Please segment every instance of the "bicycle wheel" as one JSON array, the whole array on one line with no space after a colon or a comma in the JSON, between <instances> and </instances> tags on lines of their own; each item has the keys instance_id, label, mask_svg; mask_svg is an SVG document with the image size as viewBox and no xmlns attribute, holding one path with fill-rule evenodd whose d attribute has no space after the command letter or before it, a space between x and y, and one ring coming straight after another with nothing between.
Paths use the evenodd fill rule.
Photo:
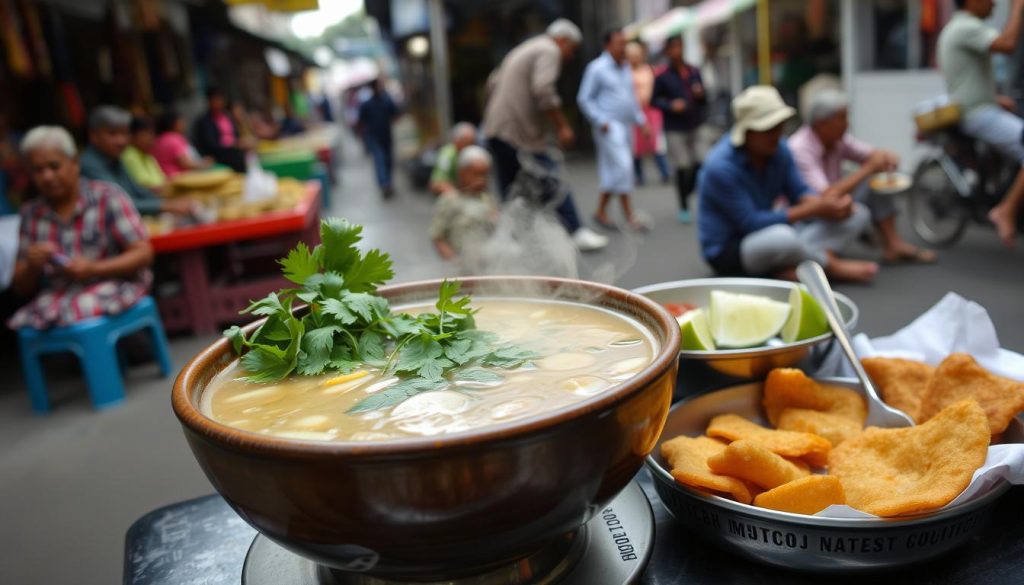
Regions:
<instances>
[{"instance_id":1,"label":"bicycle wheel","mask_svg":"<svg viewBox=\"0 0 1024 585\"><path fill-rule=\"evenodd\" d=\"M924 163L917 168L914 175L914 187L909 198L908 215L913 229L918 236L927 243L936 246L944 246L952 244L961 237L969 219L968 209L954 185L938 161L932 160Z\"/></svg>"}]
</instances>

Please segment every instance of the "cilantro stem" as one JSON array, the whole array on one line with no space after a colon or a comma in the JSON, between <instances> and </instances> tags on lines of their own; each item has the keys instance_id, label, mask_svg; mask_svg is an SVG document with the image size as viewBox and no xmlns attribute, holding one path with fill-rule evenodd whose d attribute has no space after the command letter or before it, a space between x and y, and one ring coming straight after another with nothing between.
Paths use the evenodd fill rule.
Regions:
<instances>
[{"instance_id":1,"label":"cilantro stem","mask_svg":"<svg viewBox=\"0 0 1024 585\"><path fill-rule=\"evenodd\" d=\"M346 328L342 327L341 330L349 339L351 343L351 346L354 351L358 351L358 342L351 332Z\"/></svg>"},{"instance_id":2,"label":"cilantro stem","mask_svg":"<svg viewBox=\"0 0 1024 585\"><path fill-rule=\"evenodd\" d=\"M385 374L389 373L390 369L402 348L415 336L410 334L405 336L396 346L386 362L383 372Z\"/></svg>"}]
</instances>

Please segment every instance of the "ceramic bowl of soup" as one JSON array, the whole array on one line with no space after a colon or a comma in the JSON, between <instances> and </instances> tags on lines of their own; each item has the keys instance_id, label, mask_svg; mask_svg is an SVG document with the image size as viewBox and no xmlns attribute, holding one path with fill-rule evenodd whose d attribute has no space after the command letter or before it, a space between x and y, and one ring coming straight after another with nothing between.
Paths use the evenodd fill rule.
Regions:
<instances>
[{"instance_id":1,"label":"ceramic bowl of soup","mask_svg":"<svg viewBox=\"0 0 1024 585\"><path fill-rule=\"evenodd\" d=\"M187 364L173 386L173 406L195 457L216 489L242 518L267 537L295 553L331 567L391 579L440 580L481 573L508 564L555 543L577 530L632 480L659 437L669 409L676 373L680 329L667 310L643 296L605 285L574 280L500 277L462 279L462 291L472 294L478 328L498 333L500 340L530 348L537 356L523 367L500 371L483 382L453 382L449 387L417 395L390 408L350 414L350 406L394 382L376 372L336 383L337 376L291 378L277 384L252 384L238 380L237 357L226 339L217 340ZM410 311L435 302L439 281L390 286L379 290L396 310Z\"/></svg>"}]
</instances>

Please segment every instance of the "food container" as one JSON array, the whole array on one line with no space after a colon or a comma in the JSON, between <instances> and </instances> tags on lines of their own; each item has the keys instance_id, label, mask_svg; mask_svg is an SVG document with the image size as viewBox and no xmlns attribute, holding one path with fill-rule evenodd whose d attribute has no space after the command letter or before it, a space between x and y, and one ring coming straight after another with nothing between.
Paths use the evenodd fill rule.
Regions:
<instances>
[{"instance_id":1,"label":"food container","mask_svg":"<svg viewBox=\"0 0 1024 585\"><path fill-rule=\"evenodd\" d=\"M768 346L742 349L723 349L711 351L680 351L679 390L681 394L692 394L745 381L762 379L774 368L795 366L802 363L808 371L816 370L816 363L828 350L834 337L830 331L819 336L791 343L778 342ZM758 295L785 302L795 284L787 281L749 278L709 278L667 282L644 286L633 290L658 303L688 303L702 307L709 306L711 290ZM836 300L848 330L852 330L857 324L859 313L857 306L845 295L836 292Z\"/></svg>"},{"instance_id":2,"label":"food container","mask_svg":"<svg viewBox=\"0 0 1024 585\"><path fill-rule=\"evenodd\" d=\"M760 406L762 383L749 383L709 393L676 404L671 411L658 445L646 462L656 490L667 509L680 524L709 541L739 555L767 564L792 569L812 571L847 572L881 570L925 561L943 554L975 538L982 530L990 517L994 502L1011 487L1005 482L975 500L931 513L894 519L840 519L794 514L745 505L723 497L708 495L678 483L672 477L660 452L661 442L682 435L696 436L703 434L710 419L718 414L735 413L766 425ZM1003 436L1005 442L1024 441L1024 425L1016 419ZM824 379L827 383L862 391L859 383L849 379Z\"/></svg>"},{"instance_id":3,"label":"food container","mask_svg":"<svg viewBox=\"0 0 1024 585\"><path fill-rule=\"evenodd\" d=\"M241 431L206 418L196 405L210 380L236 358L227 339L218 339L187 364L173 386L172 403L192 452L215 488L244 520L270 539L297 554L341 570L363 570L376 577L403 580L448 580L505 565L554 543L583 525L632 480L656 442L669 409L677 366L678 326L667 310L639 295L601 284L552 278L499 277L461 279L462 291L478 297L559 298L601 307L631 316L650 331L659 348L651 364L636 375L584 401L525 419L442 436L372 442L323 442L288 439ZM381 288L379 292L395 305L435 301L440 280Z\"/></svg>"}]
</instances>

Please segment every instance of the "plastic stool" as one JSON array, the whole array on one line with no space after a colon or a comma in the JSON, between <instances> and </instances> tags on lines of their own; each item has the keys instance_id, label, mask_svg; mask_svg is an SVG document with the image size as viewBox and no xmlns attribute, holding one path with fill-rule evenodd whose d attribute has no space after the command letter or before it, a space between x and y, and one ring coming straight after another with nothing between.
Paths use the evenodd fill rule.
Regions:
<instances>
[{"instance_id":1,"label":"plastic stool","mask_svg":"<svg viewBox=\"0 0 1024 585\"><path fill-rule=\"evenodd\" d=\"M116 315L92 318L73 325L40 330L26 327L19 329L18 334L22 366L33 410L39 413L47 413L50 409L40 357L46 354L62 352L73 352L80 360L94 408L100 409L116 405L124 400L125 390L116 345L120 338L143 329L147 330L163 376L170 374L172 366L166 337L154 300L146 295L136 304L124 312Z\"/></svg>"}]
</instances>

